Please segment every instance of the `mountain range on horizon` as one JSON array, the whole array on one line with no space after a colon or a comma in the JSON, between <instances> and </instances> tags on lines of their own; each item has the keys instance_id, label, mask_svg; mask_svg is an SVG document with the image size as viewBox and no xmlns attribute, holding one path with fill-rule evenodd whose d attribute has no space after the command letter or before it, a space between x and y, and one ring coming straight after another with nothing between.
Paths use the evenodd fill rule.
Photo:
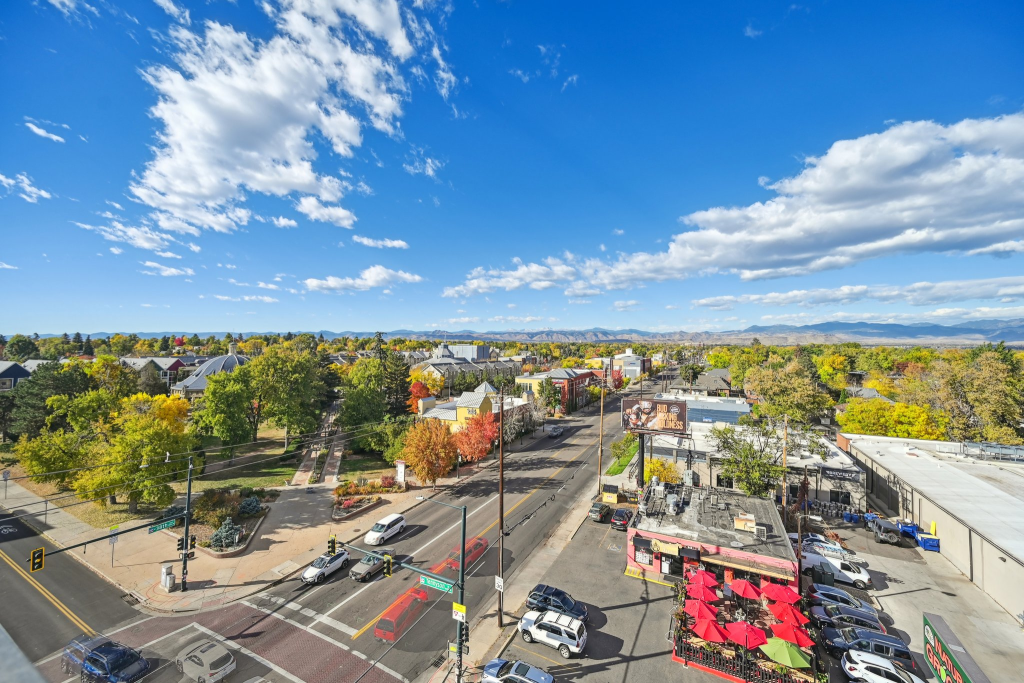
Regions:
<instances>
[{"instance_id":1,"label":"mountain range on horizon","mask_svg":"<svg viewBox=\"0 0 1024 683\"><path fill-rule=\"evenodd\" d=\"M985 319L951 325L924 322L916 323L829 322L801 325L750 326L740 330L655 332L632 328L622 329L594 328L578 330L570 329L550 329L487 331L461 330L433 330L421 331L402 329L385 332L385 337L430 340L446 339L450 341L593 342L701 342L707 344L745 344L756 338L767 344L836 343L848 341L871 344L973 345L1003 341L1009 344L1024 345L1024 318L1003 320ZM295 334L308 332L328 338L373 336L376 332L358 331L296 330ZM181 336L182 331L136 332L141 337ZM133 333L127 331L111 332L88 332L94 338ZM227 330L195 333L201 337L225 335ZM282 333L266 331L242 331L243 336ZM39 336L51 337L59 334L47 333Z\"/></svg>"}]
</instances>

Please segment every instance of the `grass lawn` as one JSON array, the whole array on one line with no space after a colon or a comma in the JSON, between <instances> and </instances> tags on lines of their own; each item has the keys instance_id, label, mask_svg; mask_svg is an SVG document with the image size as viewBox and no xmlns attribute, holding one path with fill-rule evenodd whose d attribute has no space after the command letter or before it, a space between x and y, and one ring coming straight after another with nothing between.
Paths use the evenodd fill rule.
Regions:
<instances>
[{"instance_id":1,"label":"grass lawn","mask_svg":"<svg viewBox=\"0 0 1024 683\"><path fill-rule=\"evenodd\" d=\"M639 446L637 442L633 447L626 455L613 461L606 471L606 475L613 476L619 474L624 471L635 456Z\"/></svg>"},{"instance_id":2,"label":"grass lawn","mask_svg":"<svg viewBox=\"0 0 1024 683\"><path fill-rule=\"evenodd\" d=\"M379 479L382 474L394 472L395 468L375 454L364 453L341 460L338 473L339 479L355 480L360 477L370 480Z\"/></svg>"},{"instance_id":3,"label":"grass lawn","mask_svg":"<svg viewBox=\"0 0 1024 683\"><path fill-rule=\"evenodd\" d=\"M237 489L247 487L257 488L266 487L279 487L290 481L294 475L299 464L299 460L291 460L283 463L274 458L266 462L260 462L247 466L229 469L204 475L193 480L192 492L201 492L208 489L219 488ZM172 485L179 494L184 494L186 487L186 482L176 482Z\"/></svg>"}]
</instances>

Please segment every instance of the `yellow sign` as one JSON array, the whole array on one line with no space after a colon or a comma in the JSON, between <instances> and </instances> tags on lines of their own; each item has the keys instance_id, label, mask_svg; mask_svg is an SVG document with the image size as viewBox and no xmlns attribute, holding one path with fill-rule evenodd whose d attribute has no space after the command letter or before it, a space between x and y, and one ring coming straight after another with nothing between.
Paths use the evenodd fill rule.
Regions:
<instances>
[{"instance_id":1,"label":"yellow sign","mask_svg":"<svg viewBox=\"0 0 1024 683\"><path fill-rule=\"evenodd\" d=\"M453 611L452 615L455 620L465 623L466 621L466 606L458 603L453 603Z\"/></svg>"},{"instance_id":2,"label":"yellow sign","mask_svg":"<svg viewBox=\"0 0 1024 683\"><path fill-rule=\"evenodd\" d=\"M664 554L678 556L680 547L680 545L678 544L661 541L657 539L652 539L652 549L657 552Z\"/></svg>"}]
</instances>

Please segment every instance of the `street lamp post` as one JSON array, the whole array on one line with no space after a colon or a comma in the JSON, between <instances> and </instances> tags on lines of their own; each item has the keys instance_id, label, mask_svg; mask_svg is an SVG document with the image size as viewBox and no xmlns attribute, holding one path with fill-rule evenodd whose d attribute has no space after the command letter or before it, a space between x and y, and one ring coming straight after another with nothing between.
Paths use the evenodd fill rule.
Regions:
<instances>
[{"instance_id":1,"label":"street lamp post","mask_svg":"<svg viewBox=\"0 0 1024 683\"><path fill-rule=\"evenodd\" d=\"M187 488L185 506L183 534L184 540L183 546L181 592L187 592L188 588L187 583L187 573L188 555L190 551L190 535L191 497L193 465L193 456L189 454L188 458L187 481Z\"/></svg>"},{"instance_id":2,"label":"street lamp post","mask_svg":"<svg viewBox=\"0 0 1024 683\"><path fill-rule=\"evenodd\" d=\"M467 507L451 505L440 501L426 498L422 496L417 496L417 500L429 502L454 509L461 510L461 537L458 588L458 604L465 606L464 598L465 580L465 560L467 517ZM461 621L457 621L456 664L457 676L456 683L463 683L463 644L466 625Z\"/></svg>"},{"instance_id":3,"label":"street lamp post","mask_svg":"<svg viewBox=\"0 0 1024 683\"><path fill-rule=\"evenodd\" d=\"M505 405L502 385L499 395L499 444L498 453L499 467L498 506L499 513L498 522L499 530L498 547L498 576L503 582L503 550L504 528L503 481L503 451L504 417ZM503 590L498 592L498 612L497 616L499 629L503 627Z\"/></svg>"}]
</instances>

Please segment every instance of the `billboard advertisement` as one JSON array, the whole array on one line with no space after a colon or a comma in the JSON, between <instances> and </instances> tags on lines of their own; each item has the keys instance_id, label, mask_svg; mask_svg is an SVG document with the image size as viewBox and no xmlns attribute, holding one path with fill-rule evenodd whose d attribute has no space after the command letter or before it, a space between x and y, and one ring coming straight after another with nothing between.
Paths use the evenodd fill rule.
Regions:
<instances>
[{"instance_id":1,"label":"billboard advertisement","mask_svg":"<svg viewBox=\"0 0 1024 683\"><path fill-rule=\"evenodd\" d=\"M622 404L622 427L628 430L661 432L686 433L687 429L686 410L686 402L678 401L654 399L649 400L623 399Z\"/></svg>"}]
</instances>

